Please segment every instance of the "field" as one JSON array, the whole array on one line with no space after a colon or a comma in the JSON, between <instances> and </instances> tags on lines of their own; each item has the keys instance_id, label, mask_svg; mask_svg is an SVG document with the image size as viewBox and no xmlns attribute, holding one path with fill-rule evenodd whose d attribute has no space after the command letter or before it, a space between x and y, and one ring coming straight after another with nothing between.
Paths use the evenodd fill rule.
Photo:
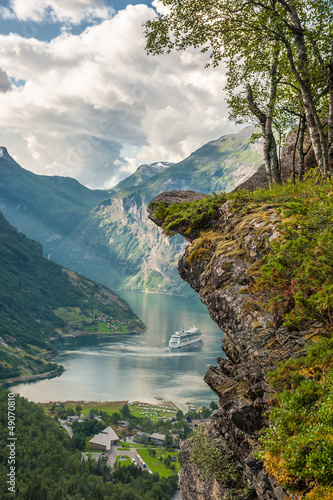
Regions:
<instances>
[{"instance_id":1,"label":"field","mask_svg":"<svg viewBox=\"0 0 333 500\"><path fill-rule=\"evenodd\" d=\"M117 465L131 465L132 462L131 461L129 457L125 455L123 455L124 459L123 460L121 456L117 456L116 459Z\"/></svg>"},{"instance_id":2,"label":"field","mask_svg":"<svg viewBox=\"0 0 333 500\"><path fill-rule=\"evenodd\" d=\"M86 416L90 411L92 409L97 409L102 410L106 412L110 415L114 413L120 413L120 409L129 401L106 402L90 401L86 402L80 401L67 401L63 403L65 408L70 408L75 409L78 405L81 406L81 413ZM39 403L39 405L43 407L47 412L52 408L52 403Z\"/></svg>"},{"instance_id":3,"label":"field","mask_svg":"<svg viewBox=\"0 0 333 500\"><path fill-rule=\"evenodd\" d=\"M155 448L156 452L157 452L155 457L150 455L147 448L137 448L137 452L152 471L153 472L157 472L163 477L167 477L175 473L178 473L180 469L180 465L178 461L173 462L176 467L176 471L173 471L166 467L164 463L158 459L160 458L165 459L169 454L171 458L172 457L177 457L179 451L167 452L162 448Z\"/></svg>"}]
</instances>

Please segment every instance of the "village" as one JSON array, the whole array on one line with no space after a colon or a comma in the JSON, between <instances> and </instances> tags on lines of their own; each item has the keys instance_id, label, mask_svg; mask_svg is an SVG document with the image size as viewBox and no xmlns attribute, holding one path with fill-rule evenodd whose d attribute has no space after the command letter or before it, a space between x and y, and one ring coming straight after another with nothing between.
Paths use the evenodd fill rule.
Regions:
<instances>
[{"instance_id":1,"label":"village","mask_svg":"<svg viewBox=\"0 0 333 500\"><path fill-rule=\"evenodd\" d=\"M216 409L216 405L213 401L210 408L189 406L186 414L171 402L161 402L154 404L139 402L84 402L63 402L43 404L45 411L53 416L74 441L75 447L81 451L84 460L100 461L112 467L132 464L151 473L158 472L161 477L167 477L172 474L179 472L180 466L177 458L180 441L189 436L194 429L201 425L209 425L212 412Z\"/></svg>"}]
</instances>

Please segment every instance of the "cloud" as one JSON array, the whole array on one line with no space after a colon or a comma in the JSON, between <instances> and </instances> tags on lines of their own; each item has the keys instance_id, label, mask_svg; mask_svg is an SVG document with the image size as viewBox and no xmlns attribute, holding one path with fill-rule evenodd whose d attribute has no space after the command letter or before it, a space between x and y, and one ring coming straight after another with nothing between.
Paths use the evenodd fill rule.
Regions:
<instances>
[{"instance_id":1,"label":"cloud","mask_svg":"<svg viewBox=\"0 0 333 500\"><path fill-rule=\"evenodd\" d=\"M15 19L16 17L14 12L8 8L3 6L0 6L0 18L2 18L4 20L8 20Z\"/></svg>"},{"instance_id":2,"label":"cloud","mask_svg":"<svg viewBox=\"0 0 333 500\"><path fill-rule=\"evenodd\" d=\"M2 68L0 68L0 93L5 93L11 90L12 89L12 85L10 79L5 71L4 72Z\"/></svg>"},{"instance_id":3,"label":"cloud","mask_svg":"<svg viewBox=\"0 0 333 500\"><path fill-rule=\"evenodd\" d=\"M152 5L159 14L164 15L168 15L170 12L170 8L162 3L162 1L158 0L153 0L152 3Z\"/></svg>"},{"instance_id":4,"label":"cloud","mask_svg":"<svg viewBox=\"0 0 333 500\"><path fill-rule=\"evenodd\" d=\"M115 12L113 9L107 6L103 0L28 0L10 0L10 9L6 8L0 8L0 14L4 19L16 17L20 21L29 21L40 22L47 18L56 22L68 22L74 24L78 24L84 21L90 21L96 19L106 19Z\"/></svg>"},{"instance_id":5,"label":"cloud","mask_svg":"<svg viewBox=\"0 0 333 500\"><path fill-rule=\"evenodd\" d=\"M31 38L26 39L17 35L0 36L0 55L3 69L14 81L23 83L5 95L0 94L3 127L0 131L10 151L23 166L37 173L68 175L91 187L110 187L130 173L141 163L166 160L179 161L205 143L235 129L227 120L227 110L223 92L225 77L223 68L204 68L207 56L195 51L177 52L163 56L146 56L142 23L156 14L153 10L142 4L128 7L113 17L87 28L80 36L65 32L48 43Z\"/></svg>"}]
</instances>

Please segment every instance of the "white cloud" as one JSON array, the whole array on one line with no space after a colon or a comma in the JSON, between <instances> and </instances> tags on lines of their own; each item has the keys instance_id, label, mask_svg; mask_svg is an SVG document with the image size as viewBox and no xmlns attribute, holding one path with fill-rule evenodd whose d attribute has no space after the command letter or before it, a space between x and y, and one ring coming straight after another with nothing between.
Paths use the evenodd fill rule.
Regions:
<instances>
[{"instance_id":1,"label":"white cloud","mask_svg":"<svg viewBox=\"0 0 333 500\"><path fill-rule=\"evenodd\" d=\"M204 68L206 55L191 51L155 57L146 55L142 24L154 15L154 11L143 4L127 7L112 18L88 28L79 37L66 32L49 43L30 38L26 39L17 35L0 36L0 53L2 68L11 78L25 82L24 86L13 86L12 91L0 95L2 122L6 124L0 131L9 149L23 167L38 173L69 175L92 187L109 187L131 172L141 163L166 160L179 161L206 142L235 129L226 119L227 111L223 97L224 69Z\"/></svg>"},{"instance_id":2,"label":"white cloud","mask_svg":"<svg viewBox=\"0 0 333 500\"><path fill-rule=\"evenodd\" d=\"M161 14L162 15L168 15L170 12L170 8L162 3L162 1L158 0L153 0L152 2L152 6L156 9L157 13Z\"/></svg>"},{"instance_id":3,"label":"white cloud","mask_svg":"<svg viewBox=\"0 0 333 500\"><path fill-rule=\"evenodd\" d=\"M27 21L42 22L46 16L53 21L68 22L78 24L84 20L102 19L106 19L114 12L111 8L106 6L103 0L15 0L11 0L10 5L11 10L3 8L0 11L0 13L4 18L15 15L19 21Z\"/></svg>"},{"instance_id":4,"label":"white cloud","mask_svg":"<svg viewBox=\"0 0 333 500\"><path fill-rule=\"evenodd\" d=\"M0 18L1 18L4 20L16 19L14 18L16 17L14 12L8 8L1 6L0 7Z\"/></svg>"},{"instance_id":5,"label":"white cloud","mask_svg":"<svg viewBox=\"0 0 333 500\"><path fill-rule=\"evenodd\" d=\"M0 93L5 93L11 90L12 86L11 82L6 72L1 69L3 68L0 68Z\"/></svg>"}]
</instances>

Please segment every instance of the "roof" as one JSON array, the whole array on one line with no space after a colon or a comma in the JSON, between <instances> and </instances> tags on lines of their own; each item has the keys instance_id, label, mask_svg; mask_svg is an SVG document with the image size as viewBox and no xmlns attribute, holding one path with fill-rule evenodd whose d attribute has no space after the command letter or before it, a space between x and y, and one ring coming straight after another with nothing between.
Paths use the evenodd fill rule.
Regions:
<instances>
[{"instance_id":1,"label":"roof","mask_svg":"<svg viewBox=\"0 0 333 500\"><path fill-rule=\"evenodd\" d=\"M96 435L91 439L90 438L89 443L91 443L99 445L104 446L109 450L111 441L117 441L120 439L119 438L111 427L112 426L109 426L106 428L100 433Z\"/></svg>"},{"instance_id":2,"label":"roof","mask_svg":"<svg viewBox=\"0 0 333 500\"><path fill-rule=\"evenodd\" d=\"M165 439L165 435L160 434L156 433L154 433L150 435L150 438L153 439L164 441Z\"/></svg>"}]
</instances>

